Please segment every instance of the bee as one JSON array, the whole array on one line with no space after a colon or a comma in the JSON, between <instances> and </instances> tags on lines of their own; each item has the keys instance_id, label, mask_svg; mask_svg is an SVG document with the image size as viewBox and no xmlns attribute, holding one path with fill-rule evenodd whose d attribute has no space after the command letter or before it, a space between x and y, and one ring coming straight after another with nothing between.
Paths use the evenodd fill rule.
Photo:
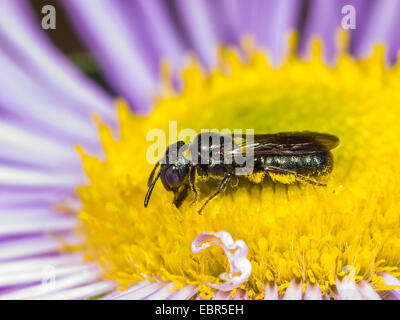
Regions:
<instances>
[{"instance_id":1,"label":"bee","mask_svg":"<svg viewBox=\"0 0 400 320\"><path fill-rule=\"evenodd\" d=\"M232 135L225 135L213 132L203 132L195 137L192 142L187 143L180 141L170 145L167 149L163 158L155 166L148 179L148 190L143 204L147 208L153 189L160 178L165 189L174 193L173 202L178 209L187 196L191 188L197 202L198 194L195 184L196 176L205 178L216 177L221 179L218 189L204 203L200 209L199 214L210 201L226 189L229 181L237 175L237 169L244 169L246 162L251 161L250 170L244 171L243 175L252 180L255 175L268 176L275 182L286 184L300 182L322 187L327 187L324 183L320 182L320 177L328 175L333 170L333 157L331 152L339 143L339 138L330 134L305 131L301 132L284 132L273 134L261 134L253 135L250 139L242 136L238 138ZM162 164L157 174L156 170Z\"/></svg>"}]
</instances>

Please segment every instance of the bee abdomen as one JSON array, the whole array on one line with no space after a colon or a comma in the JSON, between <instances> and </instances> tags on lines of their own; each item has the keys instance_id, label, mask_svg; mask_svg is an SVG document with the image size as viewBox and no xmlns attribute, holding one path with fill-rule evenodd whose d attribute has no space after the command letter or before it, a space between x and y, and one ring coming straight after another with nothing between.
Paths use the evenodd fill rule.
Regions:
<instances>
[{"instance_id":1,"label":"bee abdomen","mask_svg":"<svg viewBox=\"0 0 400 320\"><path fill-rule=\"evenodd\" d=\"M257 160L261 167L266 167L270 166L292 171L294 171L300 174L308 176L313 176L329 174L332 170L333 164L333 160L332 155L329 151L320 153L305 155L285 155L265 156Z\"/></svg>"}]
</instances>

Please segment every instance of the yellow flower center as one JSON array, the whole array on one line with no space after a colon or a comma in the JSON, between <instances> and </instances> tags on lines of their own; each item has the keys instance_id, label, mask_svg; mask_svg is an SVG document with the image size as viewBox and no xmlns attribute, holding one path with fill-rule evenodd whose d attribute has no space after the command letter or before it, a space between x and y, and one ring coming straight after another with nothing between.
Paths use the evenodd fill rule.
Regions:
<instances>
[{"instance_id":1,"label":"yellow flower center","mask_svg":"<svg viewBox=\"0 0 400 320\"><path fill-rule=\"evenodd\" d=\"M147 117L134 117L122 101L118 101L119 133L114 136L104 124L99 125L106 159L98 159L80 151L90 183L77 189L84 207L78 215L82 222L79 230L87 239L81 248L89 258L97 260L103 269L105 277L118 281L123 289L143 279L173 281L180 287L189 284L197 285L205 297L212 296L213 289L206 282L219 283L218 276L230 268L223 250L215 245L195 255L191 250L191 243L201 232L226 230L235 240L242 239L247 245L253 272L241 288L249 289L249 297L261 297L267 284L276 283L281 294L293 280L302 281L304 286L317 283L323 292L330 295L337 280L347 274L357 281L365 279L377 290L386 289L380 277L383 271L400 276L400 147L400 67L385 68L382 47L377 46L371 58L364 61L354 61L343 52L334 67L327 66L321 57L321 42L313 42L312 59L303 62L291 54L279 68L271 67L265 55L247 43L241 55L232 49L221 49L219 68L206 76L193 58L182 75L184 89L180 93L173 92L169 81L165 80L164 94L157 99L155 110ZM230 185L224 193L209 203L201 216L197 212L200 206L215 190L219 181L201 180L196 185L201 191L200 202L191 207L192 196L178 209L172 204L173 194L157 183L148 207L144 209L143 202L147 189L147 179L154 165L146 162L146 151L153 141L145 141L148 130L155 128L164 129L168 136L169 121L177 121L178 129L191 128L199 133L201 129L254 129L256 134L306 130L334 134L340 138L340 146L334 150L334 169L326 188L302 184L288 186L277 184L275 189L267 177L263 183L253 183L240 179L237 186Z\"/></svg>"}]
</instances>

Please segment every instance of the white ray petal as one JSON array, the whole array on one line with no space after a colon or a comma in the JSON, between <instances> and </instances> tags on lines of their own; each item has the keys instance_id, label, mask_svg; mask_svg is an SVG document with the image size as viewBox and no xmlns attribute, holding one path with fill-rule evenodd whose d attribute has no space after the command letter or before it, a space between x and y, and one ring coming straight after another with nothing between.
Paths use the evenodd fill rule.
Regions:
<instances>
[{"instance_id":1,"label":"white ray petal","mask_svg":"<svg viewBox=\"0 0 400 320\"><path fill-rule=\"evenodd\" d=\"M49 275L49 273L57 279L57 277L61 277L69 274L76 273L87 273L89 269L88 265L76 265L61 267L55 267L50 265L46 266L41 270L34 271L28 272L24 272L0 275L0 287L13 286L28 283L38 282L43 280L43 278Z\"/></svg>"},{"instance_id":2,"label":"white ray petal","mask_svg":"<svg viewBox=\"0 0 400 320\"><path fill-rule=\"evenodd\" d=\"M62 247L62 243L57 239L49 237L41 236L39 237L32 237L15 240L9 240L1 242L0 251L0 260L6 260L25 257L26 256L32 256L36 255L49 253L54 252L58 252ZM73 235L66 238L68 239L72 239Z\"/></svg>"},{"instance_id":3,"label":"white ray petal","mask_svg":"<svg viewBox=\"0 0 400 320\"><path fill-rule=\"evenodd\" d=\"M106 280L101 280L88 285L87 285L71 289L64 290L51 294L38 296L33 299L48 300L70 300L87 299L96 297L96 296L104 294L110 291L115 289L116 284L114 282Z\"/></svg>"},{"instance_id":4,"label":"white ray petal","mask_svg":"<svg viewBox=\"0 0 400 320\"><path fill-rule=\"evenodd\" d=\"M77 272L72 274L68 276L62 277L54 281L54 285L47 285L42 283L38 285L30 286L29 287L13 291L9 293L0 296L0 300L15 299L32 299L39 296L47 295L67 289L75 287L84 285L99 279L99 271L96 267L88 269L88 272Z\"/></svg>"},{"instance_id":5,"label":"white ray petal","mask_svg":"<svg viewBox=\"0 0 400 320\"><path fill-rule=\"evenodd\" d=\"M323 299L321 291L319 286L318 283L314 285L312 285L309 283L308 282L304 296L304 300L321 300Z\"/></svg>"},{"instance_id":6,"label":"white ray petal","mask_svg":"<svg viewBox=\"0 0 400 320\"><path fill-rule=\"evenodd\" d=\"M208 232L203 232L193 240L191 247L193 253L197 254L201 251L213 245L218 245L223 249L228 259L230 267L229 272L221 273L220 278L225 281L218 285L211 283L207 284L211 287L219 290L230 291L238 287L247 280L251 273L252 269L251 263L247 258L248 248L243 240L234 241L229 233L225 231L214 232L213 230Z\"/></svg>"},{"instance_id":7,"label":"white ray petal","mask_svg":"<svg viewBox=\"0 0 400 320\"><path fill-rule=\"evenodd\" d=\"M382 274L382 280L388 285L400 285L400 280L392 275L386 272ZM400 289L392 289L394 290L390 290L391 295L396 299L400 300Z\"/></svg>"},{"instance_id":8,"label":"white ray petal","mask_svg":"<svg viewBox=\"0 0 400 320\"><path fill-rule=\"evenodd\" d=\"M63 231L72 230L76 227L77 221L74 217L51 217L43 222L44 221L31 220L27 220L9 223L0 225L0 236L11 235L24 234L28 233L49 232L58 232Z\"/></svg>"},{"instance_id":9,"label":"white ray petal","mask_svg":"<svg viewBox=\"0 0 400 320\"><path fill-rule=\"evenodd\" d=\"M339 281L339 279L336 279L336 286L338 293L338 298L344 300L362 300L363 298L358 290L357 286L354 281L353 281L347 277L344 277L342 281Z\"/></svg>"},{"instance_id":10,"label":"white ray petal","mask_svg":"<svg viewBox=\"0 0 400 320\"><path fill-rule=\"evenodd\" d=\"M213 300L232 300L232 297L230 292L222 291L218 291L212 299Z\"/></svg>"},{"instance_id":11,"label":"white ray petal","mask_svg":"<svg viewBox=\"0 0 400 320\"><path fill-rule=\"evenodd\" d=\"M39 77L49 86L56 91L55 94L71 100L80 102L79 106L88 108L110 118L113 118L112 104L111 99L100 87L86 77L48 41L40 28L40 23L36 24L29 23L35 19L26 19L26 15L31 15L25 8L20 8L25 4L20 1L8 0L10 1L2 1L2 9L0 12L0 28L9 43L13 45L18 52L23 55L24 60L35 72L35 77Z\"/></svg>"},{"instance_id":12,"label":"white ray petal","mask_svg":"<svg viewBox=\"0 0 400 320\"><path fill-rule=\"evenodd\" d=\"M265 293L264 291L265 297L264 295L264 300L277 300L279 299L278 294L277 286L275 283L273 288L270 284L266 284L265 289Z\"/></svg>"},{"instance_id":13,"label":"white ray petal","mask_svg":"<svg viewBox=\"0 0 400 320\"><path fill-rule=\"evenodd\" d=\"M2 262L0 265L0 276L7 274L29 272L41 270L45 267L50 265L55 267L62 266L80 264L85 262L80 254L70 254L65 253L55 257L47 257L33 258L18 260L7 262Z\"/></svg>"},{"instance_id":14,"label":"white ray petal","mask_svg":"<svg viewBox=\"0 0 400 320\"><path fill-rule=\"evenodd\" d=\"M171 290L175 285L176 284L172 282L164 285L158 290L146 297L146 300L163 300L167 298L167 297L171 295Z\"/></svg>"},{"instance_id":15,"label":"white ray petal","mask_svg":"<svg viewBox=\"0 0 400 320\"><path fill-rule=\"evenodd\" d=\"M363 280L358 285L358 291L360 292L364 299L369 300L381 300L381 298L377 292L374 289L367 281Z\"/></svg>"},{"instance_id":16,"label":"white ray petal","mask_svg":"<svg viewBox=\"0 0 400 320\"><path fill-rule=\"evenodd\" d=\"M123 291L120 295L114 296L113 299L120 300L137 300L145 298L150 295L161 289L164 285L161 283L154 282L142 287L134 290L130 290L127 292Z\"/></svg>"},{"instance_id":17,"label":"white ray petal","mask_svg":"<svg viewBox=\"0 0 400 320\"><path fill-rule=\"evenodd\" d=\"M176 290L173 292L171 294L167 299L168 300L187 300L191 298L196 294L198 290L195 286L191 285L189 285L179 290Z\"/></svg>"},{"instance_id":18,"label":"white ray petal","mask_svg":"<svg viewBox=\"0 0 400 320\"><path fill-rule=\"evenodd\" d=\"M72 187L84 183L84 177L81 176L80 172L66 174L60 173L55 174L33 170L12 167L3 165L4 166L0 166L0 185L14 185L12 186L20 185L24 186L51 187L57 186L66 187Z\"/></svg>"},{"instance_id":19,"label":"white ray petal","mask_svg":"<svg viewBox=\"0 0 400 320\"><path fill-rule=\"evenodd\" d=\"M245 291L240 289L238 290L237 291L235 295L234 294L233 300L247 300L248 298L248 292L247 290Z\"/></svg>"},{"instance_id":20,"label":"white ray petal","mask_svg":"<svg viewBox=\"0 0 400 320\"><path fill-rule=\"evenodd\" d=\"M283 300L301 300L302 298L302 283L297 283L293 281L292 281L290 286L286 289L285 296L284 294Z\"/></svg>"},{"instance_id":21,"label":"white ray petal","mask_svg":"<svg viewBox=\"0 0 400 320\"><path fill-rule=\"evenodd\" d=\"M131 293L144 287L149 286L153 283L152 282L145 280L144 280L127 289L123 291L117 289L107 295L101 298L105 300L110 300L115 298L118 297L122 297Z\"/></svg>"}]
</instances>

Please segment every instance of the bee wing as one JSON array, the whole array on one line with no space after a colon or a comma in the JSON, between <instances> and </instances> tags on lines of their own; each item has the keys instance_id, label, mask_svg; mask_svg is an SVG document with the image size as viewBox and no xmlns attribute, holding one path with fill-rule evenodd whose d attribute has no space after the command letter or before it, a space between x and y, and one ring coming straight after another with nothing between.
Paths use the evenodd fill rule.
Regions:
<instances>
[{"instance_id":1,"label":"bee wing","mask_svg":"<svg viewBox=\"0 0 400 320\"><path fill-rule=\"evenodd\" d=\"M246 138L246 136L234 137L236 144L234 148L228 152L234 155L245 155L252 151L255 156L266 155L299 155L312 154L330 150L336 147L339 143L339 139L335 135L305 131L304 131L302 132L285 132L274 134L254 135L252 139Z\"/></svg>"}]
</instances>

